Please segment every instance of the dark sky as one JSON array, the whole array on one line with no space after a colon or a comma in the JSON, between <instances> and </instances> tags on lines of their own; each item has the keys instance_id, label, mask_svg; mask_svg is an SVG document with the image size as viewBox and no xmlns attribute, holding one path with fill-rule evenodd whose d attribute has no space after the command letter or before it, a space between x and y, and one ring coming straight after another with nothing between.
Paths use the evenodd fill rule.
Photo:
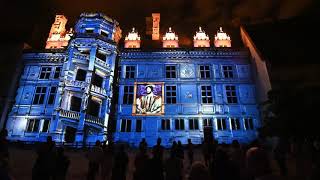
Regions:
<instances>
[{"instance_id":1,"label":"dark sky","mask_svg":"<svg viewBox=\"0 0 320 180\"><path fill-rule=\"evenodd\" d=\"M6 40L11 41L15 40L20 41L26 41L35 48L43 48L47 36L55 14L60 13L66 15L69 20L68 26L73 26L77 18L81 12L102 12L118 21L125 35L133 25L139 30L144 32L145 24L145 17L150 16L152 12L161 12L161 18L160 27L163 34L170 25L177 32L180 38L180 43L187 44L191 44L193 35L198 26L202 26L212 38L218 27L222 25L227 28L239 21L239 19L250 20L259 20L267 18L288 18L299 15L314 7L314 0L86 0L33 0L29 1L15 0L9 0L4 2L2 13L4 18L5 29L1 28L2 34L6 34Z\"/></svg>"}]
</instances>

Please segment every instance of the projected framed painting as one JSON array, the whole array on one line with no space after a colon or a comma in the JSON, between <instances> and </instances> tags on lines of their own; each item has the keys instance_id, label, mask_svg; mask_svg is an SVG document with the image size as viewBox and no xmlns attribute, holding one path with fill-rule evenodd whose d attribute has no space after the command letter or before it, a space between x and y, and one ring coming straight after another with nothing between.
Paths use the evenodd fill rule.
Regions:
<instances>
[{"instance_id":1,"label":"projected framed painting","mask_svg":"<svg viewBox=\"0 0 320 180\"><path fill-rule=\"evenodd\" d=\"M150 116L163 115L164 113L164 83L162 82L136 82L134 86L134 101L132 111L132 115L141 116Z\"/></svg>"}]
</instances>

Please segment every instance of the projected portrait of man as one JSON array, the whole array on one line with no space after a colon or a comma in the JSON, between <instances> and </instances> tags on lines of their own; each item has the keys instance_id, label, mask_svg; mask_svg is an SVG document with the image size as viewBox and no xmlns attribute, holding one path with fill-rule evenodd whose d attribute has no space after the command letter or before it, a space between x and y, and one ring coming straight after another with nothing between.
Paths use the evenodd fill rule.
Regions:
<instances>
[{"instance_id":1,"label":"projected portrait of man","mask_svg":"<svg viewBox=\"0 0 320 180\"><path fill-rule=\"evenodd\" d=\"M145 95L142 95L136 99L136 113L139 114L156 114L161 112L161 106L162 101L161 96L155 94L155 85L151 84L147 84L144 88L145 88Z\"/></svg>"}]
</instances>

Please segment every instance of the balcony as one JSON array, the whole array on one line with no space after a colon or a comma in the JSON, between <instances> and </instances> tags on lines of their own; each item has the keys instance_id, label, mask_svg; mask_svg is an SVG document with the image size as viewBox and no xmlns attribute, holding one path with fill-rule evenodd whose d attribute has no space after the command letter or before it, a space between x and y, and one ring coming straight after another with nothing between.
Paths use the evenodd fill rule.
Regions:
<instances>
[{"instance_id":1,"label":"balcony","mask_svg":"<svg viewBox=\"0 0 320 180\"><path fill-rule=\"evenodd\" d=\"M62 117L75 120L78 121L79 121L80 117L80 113L78 112L65 110L61 109L59 113L60 117Z\"/></svg>"},{"instance_id":2,"label":"balcony","mask_svg":"<svg viewBox=\"0 0 320 180\"><path fill-rule=\"evenodd\" d=\"M103 88L93 85L92 84L90 89L92 93L93 92L104 96L107 96L106 90Z\"/></svg>"},{"instance_id":3,"label":"balcony","mask_svg":"<svg viewBox=\"0 0 320 180\"><path fill-rule=\"evenodd\" d=\"M75 122L79 122L80 118L80 112L78 112L66 110L61 109L59 113L59 116L65 118L71 119L77 121ZM101 126L104 126L104 120L101 118L87 114L85 114L85 123L89 123L94 124Z\"/></svg>"},{"instance_id":4,"label":"balcony","mask_svg":"<svg viewBox=\"0 0 320 180\"><path fill-rule=\"evenodd\" d=\"M74 87L79 88L83 88L84 89L87 85L88 87L88 83L83 81L71 80L66 80L65 83L66 86Z\"/></svg>"},{"instance_id":5,"label":"balcony","mask_svg":"<svg viewBox=\"0 0 320 180\"><path fill-rule=\"evenodd\" d=\"M111 74L110 73L112 70L109 64L102 60L98 58L95 58L95 65L105 70L106 72L107 70L107 74Z\"/></svg>"},{"instance_id":6,"label":"balcony","mask_svg":"<svg viewBox=\"0 0 320 180\"><path fill-rule=\"evenodd\" d=\"M88 54L84 54L78 53L74 52L76 53L73 53L73 60L81 62L85 62L89 61L90 57Z\"/></svg>"},{"instance_id":7,"label":"balcony","mask_svg":"<svg viewBox=\"0 0 320 180\"><path fill-rule=\"evenodd\" d=\"M97 117L87 114L85 116L85 121L86 123L90 123L97 124L101 126L104 126L104 120L101 118Z\"/></svg>"}]
</instances>

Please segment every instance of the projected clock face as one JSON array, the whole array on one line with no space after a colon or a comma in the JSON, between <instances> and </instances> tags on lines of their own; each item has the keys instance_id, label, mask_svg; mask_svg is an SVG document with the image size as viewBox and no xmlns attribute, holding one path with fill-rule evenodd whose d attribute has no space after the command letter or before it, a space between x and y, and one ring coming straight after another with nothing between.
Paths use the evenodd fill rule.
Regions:
<instances>
[{"instance_id":1,"label":"projected clock face","mask_svg":"<svg viewBox=\"0 0 320 180\"><path fill-rule=\"evenodd\" d=\"M187 64L183 64L182 66L181 64L181 78L191 78L195 77L194 66L192 65Z\"/></svg>"}]
</instances>

